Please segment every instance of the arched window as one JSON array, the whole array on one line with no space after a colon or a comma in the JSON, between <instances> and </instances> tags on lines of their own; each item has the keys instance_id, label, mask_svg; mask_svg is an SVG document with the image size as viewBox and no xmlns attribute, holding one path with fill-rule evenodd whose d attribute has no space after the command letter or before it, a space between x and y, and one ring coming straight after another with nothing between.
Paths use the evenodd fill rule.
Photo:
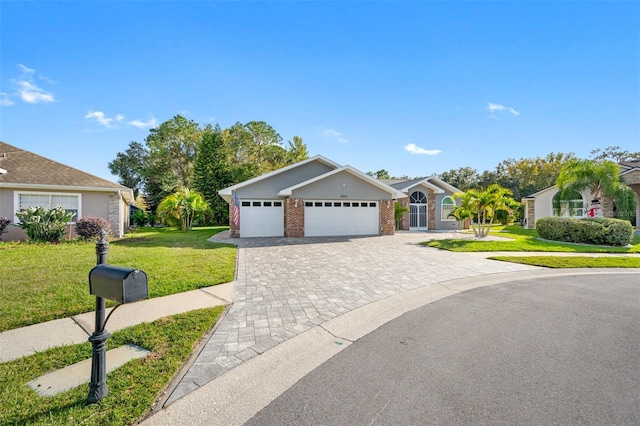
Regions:
<instances>
[{"instance_id":1,"label":"arched window","mask_svg":"<svg viewBox=\"0 0 640 426\"><path fill-rule=\"evenodd\" d=\"M448 216L455 210L456 206L453 200L450 196L446 196L442 199L441 206L441 221L455 221L455 217Z\"/></svg>"},{"instance_id":2,"label":"arched window","mask_svg":"<svg viewBox=\"0 0 640 426\"><path fill-rule=\"evenodd\" d=\"M554 195L552 202L554 216L577 216L579 217L584 216L584 202L580 193L576 191L572 191L564 194L564 201L561 197L561 193L559 192Z\"/></svg>"},{"instance_id":3,"label":"arched window","mask_svg":"<svg viewBox=\"0 0 640 426\"><path fill-rule=\"evenodd\" d=\"M425 194L423 192L419 191L415 191L411 193L410 198L410 203L413 204L426 204L427 202L427 198Z\"/></svg>"}]
</instances>

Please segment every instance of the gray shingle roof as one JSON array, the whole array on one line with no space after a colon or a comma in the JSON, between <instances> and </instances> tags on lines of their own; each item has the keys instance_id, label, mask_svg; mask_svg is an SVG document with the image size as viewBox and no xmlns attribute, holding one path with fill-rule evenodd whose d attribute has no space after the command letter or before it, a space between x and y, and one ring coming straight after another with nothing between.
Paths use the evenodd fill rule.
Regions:
<instances>
[{"instance_id":1,"label":"gray shingle roof","mask_svg":"<svg viewBox=\"0 0 640 426\"><path fill-rule=\"evenodd\" d=\"M90 187L129 190L127 187L87 173L74 168L0 141L0 169L5 169L7 173L0 173L0 184L14 184L47 185L79 187Z\"/></svg>"}]
</instances>

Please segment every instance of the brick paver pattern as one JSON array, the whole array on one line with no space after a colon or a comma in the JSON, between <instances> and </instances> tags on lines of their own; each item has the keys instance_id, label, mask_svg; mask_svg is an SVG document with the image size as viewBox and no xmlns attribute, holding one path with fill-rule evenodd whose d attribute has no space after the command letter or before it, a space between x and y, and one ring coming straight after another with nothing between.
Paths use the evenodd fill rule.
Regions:
<instances>
[{"instance_id":1,"label":"brick paver pattern","mask_svg":"<svg viewBox=\"0 0 640 426\"><path fill-rule=\"evenodd\" d=\"M224 242L238 245L237 272L234 303L220 323L208 342L167 401L166 405L205 384L221 374L282 342L330 319L367 304L398 293L458 278L482 279L481 275L536 269L530 266L494 261L463 253L453 253L419 245L422 240L454 236L440 233L405 233L393 235L356 238L329 237L307 238L250 238L244 239L216 238L215 242Z\"/></svg>"}]
</instances>

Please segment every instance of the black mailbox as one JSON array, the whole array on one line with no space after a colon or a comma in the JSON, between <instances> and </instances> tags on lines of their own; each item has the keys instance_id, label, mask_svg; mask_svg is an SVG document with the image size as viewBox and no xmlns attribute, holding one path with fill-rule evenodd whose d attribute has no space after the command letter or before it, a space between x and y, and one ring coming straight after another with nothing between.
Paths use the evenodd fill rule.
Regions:
<instances>
[{"instance_id":1,"label":"black mailbox","mask_svg":"<svg viewBox=\"0 0 640 426\"><path fill-rule=\"evenodd\" d=\"M95 267L91 270L89 274L90 294L111 300L121 303L129 303L148 297L148 282L146 273L138 269L115 266L107 264L103 264Z\"/></svg>"}]
</instances>

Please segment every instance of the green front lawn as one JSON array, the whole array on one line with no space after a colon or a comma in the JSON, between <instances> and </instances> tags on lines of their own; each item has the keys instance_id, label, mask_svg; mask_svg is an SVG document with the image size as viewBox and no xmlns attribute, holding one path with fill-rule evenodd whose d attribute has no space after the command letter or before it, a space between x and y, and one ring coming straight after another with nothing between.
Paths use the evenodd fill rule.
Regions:
<instances>
[{"instance_id":1,"label":"green front lawn","mask_svg":"<svg viewBox=\"0 0 640 426\"><path fill-rule=\"evenodd\" d=\"M134 423L149 410L160 393L190 355L196 343L215 323L224 308L220 306L164 318L151 323L145 323L115 332L107 341L107 349L112 349L131 342L152 351L147 357L131 361L107 375L108 395L97 404L87 405L86 400L90 385L83 385L51 397L40 397L26 384L42 375L91 358L92 348L90 342L50 349L31 356L0 364L0 425L66 425L71 424L104 425L124 425Z\"/></svg>"},{"instance_id":2,"label":"green front lawn","mask_svg":"<svg viewBox=\"0 0 640 426\"><path fill-rule=\"evenodd\" d=\"M640 253L640 235L634 235L631 248L617 247L591 246L539 240L536 230L525 229L518 225L492 227L491 235L500 236L509 238L509 241L493 241L450 239L427 241L420 244L432 247L457 252L477 252L500 251L525 252L531 251L550 252L604 253Z\"/></svg>"},{"instance_id":3,"label":"green front lawn","mask_svg":"<svg viewBox=\"0 0 640 426\"><path fill-rule=\"evenodd\" d=\"M89 294L88 273L96 263L95 242L88 243L69 241L56 245L24 242L0 243L0 279L1 283L0 314L0 331L2 331L91 311L95 308L95 297ZM125 238L109 242L108 263L120 266L134 267L147 272L149 283L149 297L153 298L232 281L234 277L236 247L232 245L208 242L207 238L227 228L223 227L207 227L185 232L172 229L146 228L127 234Z\"/></svg>"},{"instance_id":4,"label":"green front lawn","mask_svg":"<svg viewBox=\"0 0 640 426\"><path fill-rule=\"evenodd\" d=\"M568 256L496 256L488 258L490 259L515 263L552 268L640 268L640 258L636 257L625 257L621 256L611 257Z\"/></svg>"}]
</instances>

